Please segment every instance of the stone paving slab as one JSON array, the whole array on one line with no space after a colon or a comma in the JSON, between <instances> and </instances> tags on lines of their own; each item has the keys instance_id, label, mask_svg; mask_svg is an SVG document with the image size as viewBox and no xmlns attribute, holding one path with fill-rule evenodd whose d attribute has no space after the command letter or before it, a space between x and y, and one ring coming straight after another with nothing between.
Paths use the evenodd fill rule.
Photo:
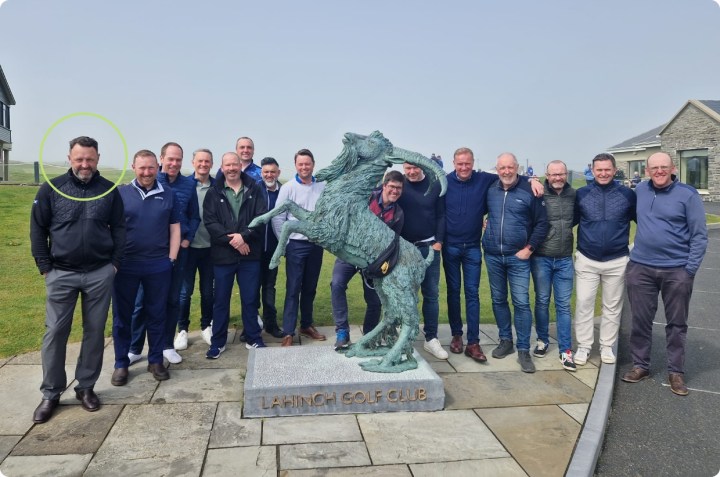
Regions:
<instances>
[{"instance_id":1,"label":"stone paving slab","mask_svg":"<svg viewBox=\"0 0 720 477\"><path fill-rule=\"evenodd\" d=\"M222 402L233 401L238 402L242 400L243 390L243 380L239 369L204 369L202 370L171 370L171 379L161 382L152 399L152 403L156 404L190 402Z\"/></svg>"},{"instance_id":2,"label":"stone paving slab","mask_svg":"<svg viewBox=\"0 0 720 477\"><path fill-rule=\"evenodd\" d=\"M509 457L509 455L500 443L474 412L467 410L459 411L442 411L431 413L396 413L365 415L359 415L358 420L373 463L377 465L403 463L447 462L467 459L469 455L476 459L483 459Z\"/></svg>"},{"instance_id":3,"label":"stone paving slab","mask_svg":"<svg viewBox=\"0 0 720 477\"><path fill-rule=\"evenodd\" d=\"M589 407L589 403L580 403L576 404L562 404L558 406L574 419L581 425L584 423Z\"/></svg>"},{"instance_id":4,"label":"stone paving slab","mask_svg":"<svg viewBox=\"0 0 720 477\"><path fill-rule=\"evenodd\" d=\"M592 398L593 390L573 377L570 373L563 371L542 371L531 374L511 372L466 373L445 374L441 376L445 384L446 398L446 409L465 409L575 403L588 403Z\"/></svg>"},{"instance_id":5,"label":"stone paving slab","mask_svg":"<svg viewBox=\"0 0 720 477\"><path fill-rule=\"evenodd\" d=\"M580 425L557 406L538 406L488 409L477 409L477 413L527 473L530 477L551 476L562 476L565 472L581 429Z\"/></svg>"},{"instance_id":6,"label":"stone paving slab","mask_svg":"<svg viewBox=\"0 0 720 477\"><path fill-rule=\"evenodd\" d=\"M498 476L509 477L526 477L527 475L513 458L498 458L496 459L470 460L454 462L433 463L421 464L411 464L410 467L413 477L456 476L463 475L478 477L494 477Z\"/></svg>"},{"instance_id":7,"label":"stone paving slab","mask_svg":"<svg viewBox=\"0 0 720 477\"><path fill-rule=\"evenodd\" d=\"M280 469L303 469L329 467L367 466L372 464L364 442L333 442L331 443L320 443L285 445L279 446L279 453Z\"/></svg>"},{"instance_id":8,"label":"stone paving slab","mask_svg":"<svg viewBox=\"0 0 720 477\"><path fill-rule=\"evenodd\" d=\"M13 448L20 440L23 436L17 435L19 436L0 436L0 462L7 457Z\"/></svg>"},{"instance_id":9,"label":"stone paving slab","mask_svg":"<svg viewBox=\"0 0 720 477\"><path fill-rule=\"evenodd\" d=\"M182 363L172 364L168 367L172 372L177 370L204 369L239 369L244 377L246 370L248 352L243 343L227 345L225 350L218 359L209 359L205 356L209 348L207 344L198 336L197 340L186 349L178 352L183 359Z\"/></svg>"},{"instance_id":10,"label":"stone paving slab","mask_svg":"<svg viewBox=\"0 0 720 477\"><path fill-rule=\"evenodd\" d=\"M108 476L149 475L198 476L200 473L217 405L213 403L172 404L127 405L88 467L85 476ZM150 428L153 432L142 432Z\"/></svg>"},{"instance_id":11,"label":"stone paving slab","mask_svg":"<svg viewBox=\"0 0 720 477\"><path fill-rule=\"evenodd\" d=\"M245 446L257 446L261 445L262 423L261 419L242 419L242 407L240 402L220 402L216 413L208 447L211 448L219 448Z\"/></svg>"},{"instance_id":12,"label":"stone paving slab","mask_svg":"<svg viewBox=\"0 0 720 477\"><path fill-rule=\"evenodd\" d=\"M209 449L207 455L202 475L209 477L238 475L236 476L250 477L259 476L268 477L277 475L276 456L276 449L272 446L255 446L251 447L239 447L216 449Z\"/></svg>"},{"instance_id":13,"label":"stone paving slab","mask_svg":"<svg viewBox=\"0 0 720 477\"><path fill-rule=\"evenodd\" d=\"M122 409L122 406L104 405L97 411L91 413L84 410L79 404L75 406L61 406L48 422L34 426L28 434L13 449L11 455L32 455L91 454L96 452L111 429Z\"/></svg>"},{"instance_id":14,"label":"stone paving slab","mask_svg":"<svg viewBox=\"0 0 720 477\"><path fill-rule=\"evenodd\" d=\"M594 389L596 385L598 377L599 371L599 367L591 364L585 364L587 365L578 368L572 375L579 380L588 386Z\"/></svg>"},{"instance_id":15,"label":"stone paving slab","mask_svg":"<svg viewBox=\"0 0 720 477\"><path fill-rule=\"evenodd\" d=\"M263 427L263 445L328 442L357 441L362 441L362 437L355 415L332 415L330 416L307 416L285 417L270 419L265 419Z\"/></svg>"},{"instance_id":16,"label":"stone paving slab","mask_svg":"<svg viewBox=\"0 0 720 477\"><path fill-rule=\"evenodd\" d=\"M443 373L454 373L458 371L446 360L441 361L430 361L428 362L433 370L438 374Z\"/></svg>"},{"instance_id":17,"label":"stone paving slab","mask_svg":"<svg viewBox=\"0 0 720 477\"><path fill-rule=\"evenodd\" d=\"M35 409L42 399L42 395L39 389L42 379L42 370L40 365L7 365L0 368L0 404L0 435L23 435L33 426L32 415Z\"/></svg>"},{"instance_id":18,"label":"stone paving slab","mask_svg":"<svg viewBox=\"0 0 720 477\"><path fill-rule=\"evenodd\" d=\"M413 477L407 465L384 465L382 466L360 467L330 468L298 470L284 470L280 475L283 477L354 477L361 475L364 477Z\"/></svg>"},{"instance_id":19,"label":"stone paving slab","mask_svg":"<svg viewBox=\"0 0 720 477\"><path fill-rule=\"evenodd\" d=\"M9 477L81 477L92 457L92 454L88 454L80 455L77 454L73 455L22 456L11 456L5 459L0 466L0 472Z\"/></svg>"},{"instance_id":20,"label":"stone paving slab","mask_svg":"<svg viewBox=\"0 0 720 477\"><path fill-rule=\"evenodd\" d=\"M9 360L9 364L16 365L41 365L42 363L40 350L38 350L15 356ZM68 343L66 349L66 365L70 365L74 368L79 355L81 343L78 342L74 343ZM73 374L68 377L74 376L74 372Z\"/></svg>"}]
</instances>

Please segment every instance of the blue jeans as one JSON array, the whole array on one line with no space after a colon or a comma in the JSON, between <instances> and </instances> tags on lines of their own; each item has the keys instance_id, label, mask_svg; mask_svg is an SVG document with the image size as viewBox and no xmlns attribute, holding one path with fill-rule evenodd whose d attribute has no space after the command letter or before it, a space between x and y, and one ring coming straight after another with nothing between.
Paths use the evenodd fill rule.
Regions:
<instances>
[{"instance_id":1,"label":"blue jeans","mask_svg":"<svg viewBox=\"0 0 720 477\"><path fill-rule=\"evenodd\" d=\"M213 264L211 259L210 248L194 248L190 247L188 251L183 282L181 288L179 298L179 305L180 313L178 321L178 331L188 331L190 323L190 313L191 301L195 286L196 272L199 273L200 284L201 313L200 324L202 330L209 326L212 320L214 296L214 281Z\"/></svg>"},{"instance_id":2,"label":"blue jeans","mask_svg":"<svg viewBox=\"0 0 720 477\"><path fill-rule=\"evenodd\" d=\"M286 296L284 304L283 323L283 334L294 336L297 323L298 307L301 315L300 322L301 328L307 328L313 325L313 305L322 264L323 248L305 240L290 240L286 248Z\"/></svg>"},{"instance_id":3,"label":"blue jeans","mask_svg":"<svg viewBox=\"0 0 720 477\"><path fill-rule=\"evenodd\" d=\"M331 296L332 312L335 323L336 332L342 329L349 330L348 315L348 307L346 291L350 281L358 272L357 268L339 259L336 259L333 270L331 285ZM367 306L363 326L363 333L366 334L373 330L377 325L379 321L382 309L380 300L374 289L367 285L373 286L372 281L366 283L362 276L364 297Z\"/></svg>"},{"instance_id":4,"label":"blue jeans","mask_svg":"<svg viewBox=\"0 0 720 477\"><path fill-rule=\"evenodd\" d=\"M519 260L516 256L491 255L486 253L485 258L490 287L493 311L499 331L500 340L512 340L512 317L508 302L508 282L510 287L510 292L515 314L515 328L517 336L516 348L520 351L530 351L530 339L532 324L532 315L529 303L530 260Z\"/></svg>"},{"instance_id":5,"label":"blue jeans","mask_svg":"<svg viewBox=\"0 0 720 477\"><path fill-rule=\"evenodd\" d=\"M482 257L482 253L479 244L445 244L442 251L443 261L447 287L447 294L448 316L452 336L462 336L462 323L460 297L461 281L461 268L464 287L467 327L467 344L479 344L480 305L479 298L479 287Z\"/></svg>"},{"instance_id":6,"label":"blue jeans","mask_svg":"<svg viewBox=\"0 0 720 477\"><path fill-rule=\"evenodd\" d=\"M213 311L212 336L211 343L213 347L220 348L226 346L228 333L230 305L234 282L237 281L240 291L241 311L244 333L248 343L252 344L260 341L261 329L257 319L259 305L258 300L258 291L260 284L260 260L244 260L235 264L214 266L215 288L215 301Z\"/></svg>"},{"instance_id":7,"label":"blue jeans","mask_svg":"<svg viewBox=\"0 0 720 477\"><path fill-rule=\"evenodd\" d=\"M423 297L422 311L424 323L423 330L427 341L437 338L439 311L439 304L438 300L439 294L440 262L440 257L441 253L436 251L432 263L426 270L424 278L421 284L421 290ZM421 245L417 247L424 259L428 254L430 249L429 245Z\"/></svg>"},{"instance_id":8,"label":"blue jeans","mask_svg":"<svg viewBox=\"0 0 720 477\"><path fill-rule=\"evenodd\" d=\"M549 307L551 292L554 297L556 316L557 334L559 351L572 350L571 325L571 311L570 302L573 289L574 275L573 260L571 256L558 258L539 256L531 256L531 271L533 279L535 292L535 323L538 339L547 344L549 343Z\"/></svg>"}]
</instances>

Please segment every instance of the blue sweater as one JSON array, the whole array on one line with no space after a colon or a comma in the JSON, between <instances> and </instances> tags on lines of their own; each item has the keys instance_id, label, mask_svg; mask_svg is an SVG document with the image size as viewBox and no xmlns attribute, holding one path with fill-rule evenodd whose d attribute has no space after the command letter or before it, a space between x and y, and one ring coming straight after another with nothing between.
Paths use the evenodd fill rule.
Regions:
<instances>
[{"instance_id":1,"label":"blue sweater","mask_svg":"<svg viewBox=\"0 0 720 477\"><path fill-rule=\"evenodd\" d=\"M184 176L178 174L174 182L169 181L167 173L160 172L157 178L158 182L172 190L175 196L176 206L180 213L181 235L181 240L193 241L200 222L199 206L196 188L196 182L193 178Z\"/></svg>"},{"instance_id":2,"label":"blue sweater","mask_svg":"<svg viewBox=\"0 0 720 477\"><path fill-rule=\"evenodd\" d=\"M509 190L504 190L501 181L497 180L489 189L487 195L488 220L486 230L482 238L482 245L486 254L507 256L513 255L528 245L536 249L541 245L547 234L549 227L544 203L542 199L534 197L530 183L519 179Z\"/></svg>"},{"instance_id":3,"label":"blue sweater","mask_svg":"<svg viewBox=\"0 0 720 477\"><path fill-rule=\"evenodd\" d=\"M498 179L497 175L484 172L473 171L471 177L465 181L461 181L454 171L447 175L447 191L445 196L446 210L446 243L453 244L471 243L479 246L482 233L483 218L487 211L486 201L488 189Z\"/></svg>"},{"instance_id":4,"label":"blue sweater","mask_svg":"<svg viewBox=\"0 0 720 477\"><path fill-rule=\"evenodd\" d=\"M613 181L606 185L601 185L595 182L577 190L574 223L578 223L577 238L577 250L590 259L602 262L608 261L628 255L630 220L636 220L636 195L632 190Z\"/></svg>"},{"instance_id":5,"label":"blue sweater","mask_svg":"<svg viewBox=\"0 0 720 477\"><path fill-rule=\"evenodd\" d=\"M696 190L673 177L673 182L666 188L656 190L651 181L642 182L636 187L637 201L637 229L633 249L630 254L631 261L651 267L663 268L684 267L691 276L695 275L703 259L708 243L705 213L701 199Z\"/></svg>"}]
</instances>

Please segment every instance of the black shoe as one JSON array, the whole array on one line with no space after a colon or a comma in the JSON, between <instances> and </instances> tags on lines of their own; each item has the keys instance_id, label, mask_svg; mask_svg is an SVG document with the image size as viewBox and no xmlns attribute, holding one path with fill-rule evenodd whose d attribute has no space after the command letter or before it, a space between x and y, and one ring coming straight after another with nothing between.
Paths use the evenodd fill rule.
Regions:
<instances>
[{"instance_id":1,"label":"black shoe","mask_svg":"<svg viewBox=\"0 0 720 477\"><path fill-rule=\"evenodd\" d=\"M158 381L163 381L169 379L170 377L169 373L163 363L153 363L149 364L147 370L152 373L153 377Z\"/></svg>"},{"instance_id":2,"label":"black shoe","mask_svg":"<svg viewBox=\"0 0 720 477\"><path fill-rule=\"evenodd\" d=\"M54 411L59 404L59 398L57 399L43 399L40 404L35 410L33 416L33 421L36 423L43 423L48 421L51 417Z\"/></svg>"},{"instance_id":3,"label":"black shoe","mask_svg":"<svg viewBox=\"0 0 720 477\"><path fill-rule=\"evenodd\" d=\"M533 351L533 355L540 358L545 357L549 347L549 344L544 342L543 341L538 339L537 344Z\"/></svg>"},{"instance_id":4,"label":"black shoe","mask_svg":"<svg viewBox=\"0 0 720 477\"><path fill-rule=\"evenodd\" d=\"M515 352L512 340L507 340L501 339L499 344L492 352L492 357L497 359L501 359Z\"/></svg>"},{"instance_id":5,"label":"black shoe","mask_svg":"<svg viewBox=\"0 0 720 477\"><path fill-rule=\"evenodd\" d=\"M77 390L76 393L76 399L80 401L83 408L88 411L91 412L97 411L100 407L100 401L93 389Z\"/></svg>"},{"instance_id":6,"label":"black shoe","mask_svg":"<svg viewBox=\"0 0 720 477\"><path fill-rule=\"evenodd\" d=\"M128 368L116 368L113 373L111 379L111 384L114 386L123 386L127 384L129 372L128 374Z\"/></svg>"},{"instance_id":7,"label":"black shoe","mask_svg":"<svg viewBox=\"0 0 720 477\"><path fill-rule=\"evenodd\" d=\"M535 367L530 356L529 351L518 351L518 361L520 364L522 371L526 373L535 373Z\"/></svg>"},{"instance_id":8,"label":"black shoe","mask_svg":"<svg viewBox=\"0 0 720 477\"><path fill-rule=\"evenodd\" d=\"M275 329L265 329L264 331L268 334L275 338L282 338L285 336L283 332L278 328L273 328Z\"/></svg>"},{"instance_id":9,"label":"black shoe","mask_svg":"<svg viewBox=\"0 0 720 477\"><path fill-rule=\"evenodd\" d=\"M239 341L244 343L247 342L247 338L245 334L244 329L243 331L239 337Z\"/></svg>"}]
</instances>

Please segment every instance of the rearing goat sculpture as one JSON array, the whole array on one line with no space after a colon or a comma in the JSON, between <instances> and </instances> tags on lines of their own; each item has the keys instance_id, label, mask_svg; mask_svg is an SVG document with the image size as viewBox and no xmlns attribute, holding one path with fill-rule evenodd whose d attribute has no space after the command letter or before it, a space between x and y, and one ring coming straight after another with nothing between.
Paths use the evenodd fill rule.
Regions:
<instances>
[{"instance_id":1,"label":"rearing goat sculpture","mask_svg":"<svg viewBox=\"0 0 720 477\"><path fill-rule=\"evenodd\" d=\"M369 210L368 203L372 189L380 183L387 168L394 164L409 163L420 167L432 180L430 186L437 180L441 182L441 194L445 193L447 185L445 174L434 162L417 153L396 148L380 132L376 131L368 136L347 133L343 140L344 148L331 165L317 172L317 180L327 183L313 211L307 211L291 201L287 201L251 222L250 227L270 221L273 216L288 211L298 220L284 222L278 246L270 263L271 268L277 267L291 233L300 233L346 262L364 270L397 242L394 232ZM413 356L413 343L419 331L418 291L428 266L433 260L433 251L424 259L415 246L399 238L397 261L394 268L373 281L383 307L383 318L375 329L363 337L348 349L347 356L369 357L374 356L383 358L361 362L362 369L377 372L399 372L417 368L417 362Z\"/></svg>"}]
</instances>

